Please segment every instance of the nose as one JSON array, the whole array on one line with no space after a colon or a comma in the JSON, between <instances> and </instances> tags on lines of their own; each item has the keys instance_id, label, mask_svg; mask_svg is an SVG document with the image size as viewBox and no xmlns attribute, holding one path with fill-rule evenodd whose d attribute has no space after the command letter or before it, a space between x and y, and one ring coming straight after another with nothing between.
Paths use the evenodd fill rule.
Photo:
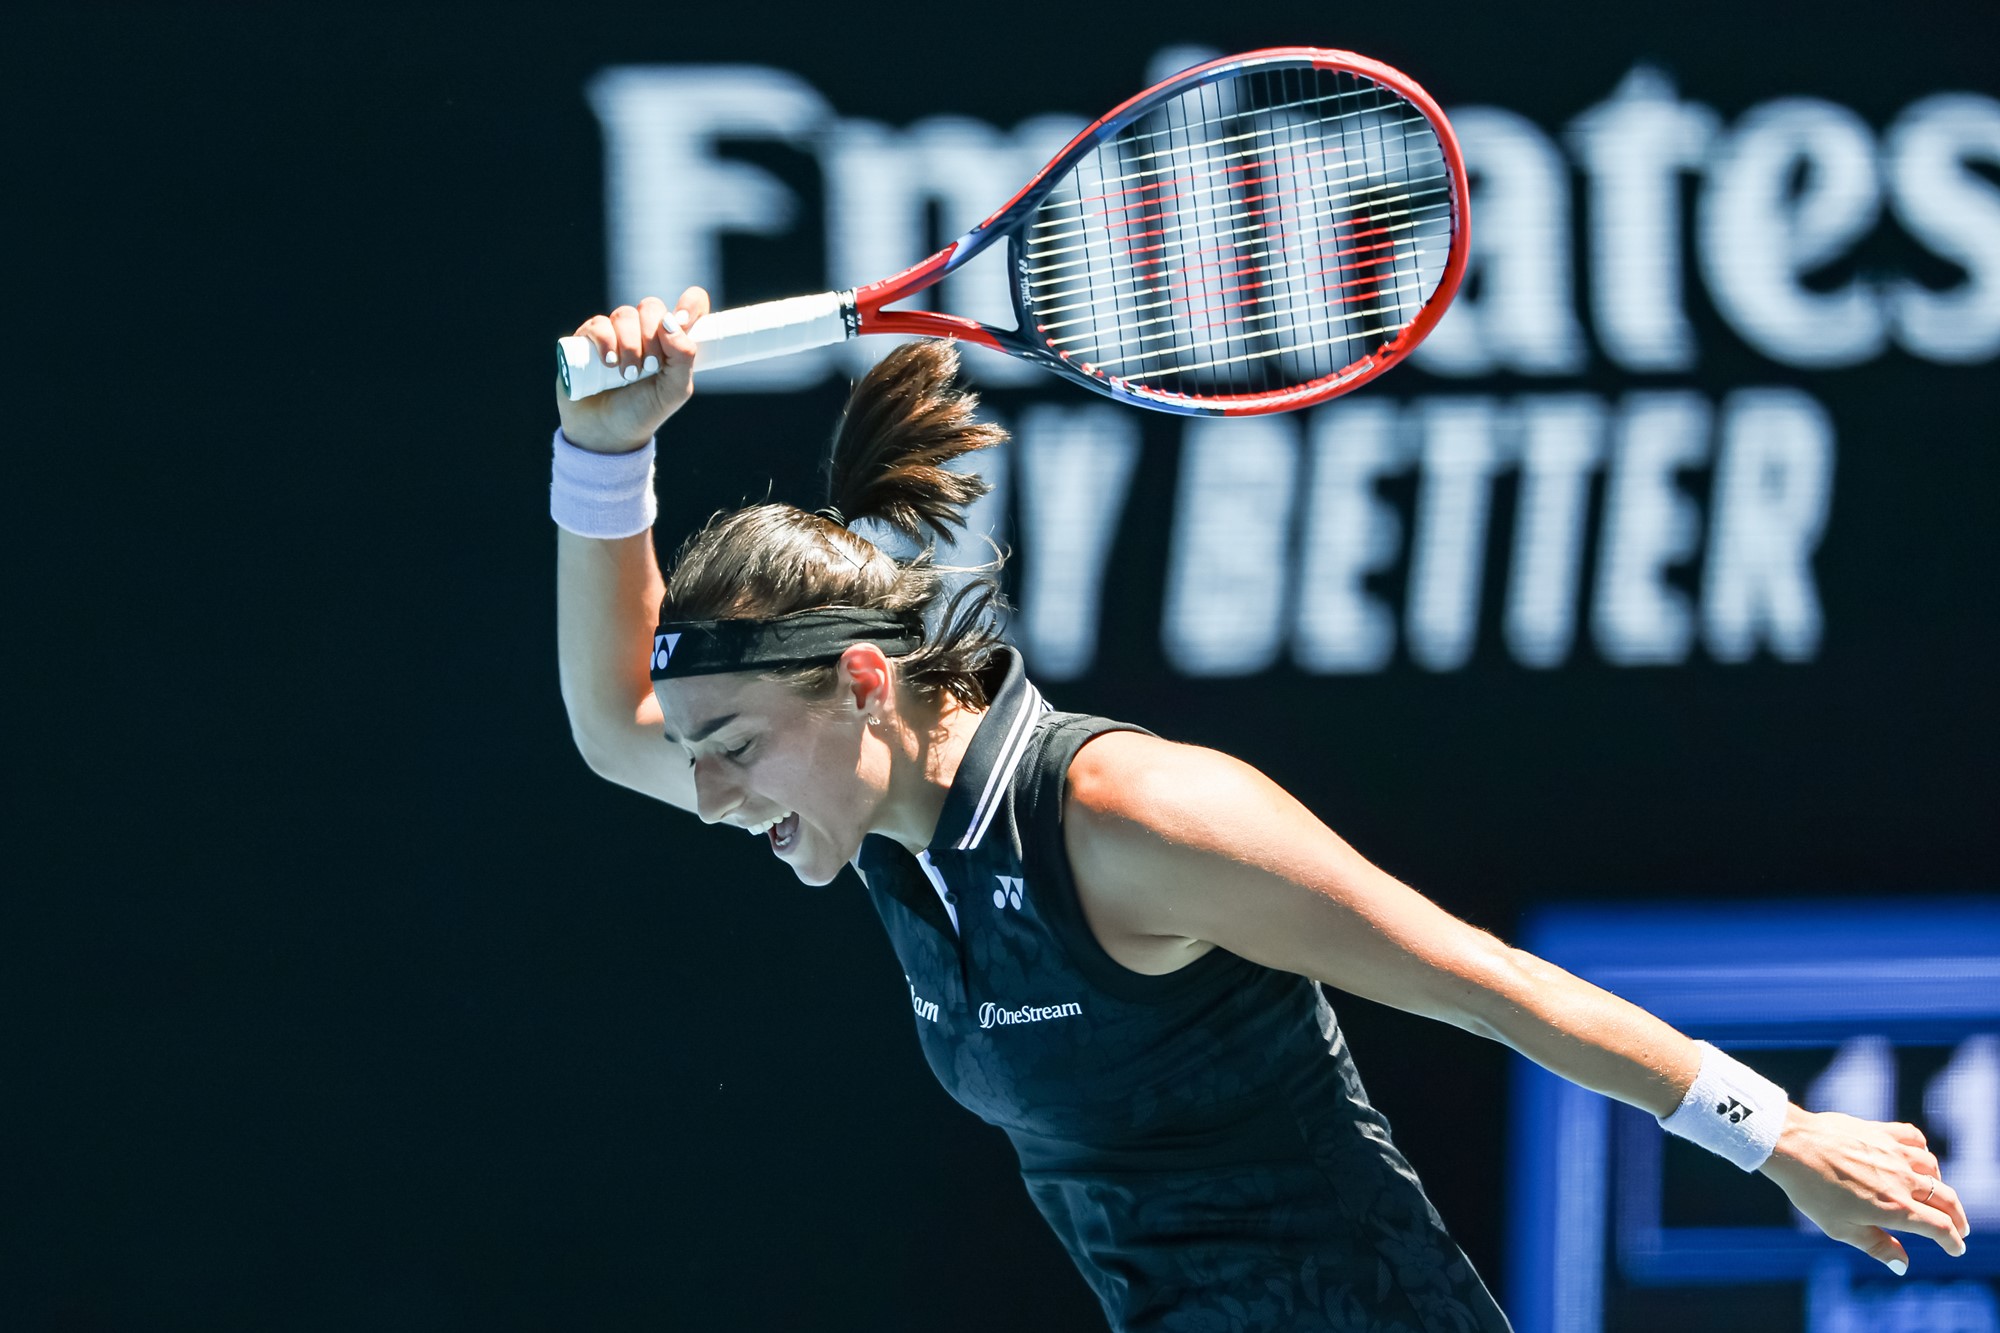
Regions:
<instances>
[{"instance_id":1,"label":"nose","mask_svg":"<svg viewBox=\"0 0 2000 1333\"><path fill-rule=\"evenodd\" d=\"M742 790L722 775L719 764L711 758L706 757L696 760L693 770L697 800L696 809L699 816L704 822L711 824L721 822L742 803Z\"/></svg>"}]
</instances>

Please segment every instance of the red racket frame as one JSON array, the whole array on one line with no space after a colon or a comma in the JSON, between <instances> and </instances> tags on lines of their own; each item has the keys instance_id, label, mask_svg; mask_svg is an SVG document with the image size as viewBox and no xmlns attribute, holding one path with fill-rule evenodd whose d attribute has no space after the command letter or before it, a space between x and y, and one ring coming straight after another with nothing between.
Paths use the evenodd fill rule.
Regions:
<instances>
[{"instance_id":1,"label":"red racket frame","mask_svg":"<svg viewBox=\"0 0 2000 1333\"><path fill-rule=\"evenodd\" d=\"M1248 415L1301 408L1358 388L1398 363L1423 340L1443 315L1462 280L1470 249L1469 186L1460 148L1440 108L1422 88L1397 69L1352 52L1306 47L1275 47L1225 57L1190 68L1126 100L1080 132L1014 196L980 224L932 256L895 275L856 289L852 296L855 333L950 337L1031 359L1100 393L1153 408L1194 415ZM931 286L1005 235L1012 241L1011 265L1019 271L1018 228L1073 164L1139 116L1195 86L1224 79L1251 65L1308 64L1319 70L1350 73L1383 86L1416 108L1433 129L1446 164L1451 202L1451 236L1444 272L1415 319L1385 346L1334 373L1289 389L1249 394L1181 395L1096 377L1024 332L1027 322L1018 283L1011 283L1018 328L1005 331L966 317L922 311L894 311L884 308Z\"/></svg>"}]
</instances>

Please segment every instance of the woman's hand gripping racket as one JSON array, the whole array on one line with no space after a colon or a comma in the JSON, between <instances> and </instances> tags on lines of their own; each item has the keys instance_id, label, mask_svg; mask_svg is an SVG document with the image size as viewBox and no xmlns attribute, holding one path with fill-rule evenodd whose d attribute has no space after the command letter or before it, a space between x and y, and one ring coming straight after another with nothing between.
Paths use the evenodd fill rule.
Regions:
<instances>
[{"instance_id":1,"label":"woman's hand gripping racket","mask_svg":"<svg viewBox=\"0 0 2000 1333\"><path fill-rule=\"evenodd\" d=\"M1301 47L1257 51L1196 66L1130 99L1076 136L1019 194L963 237L904 273L855 289L706 313L688 329L703 369L776 356L871 333L954 337L1028 359L1121 401L1184 414L1252 414L1304 407L1358 387L1405 357L1439 320L1462 278L1468 248L1467 183L1459 148L1440 110L1424 91L1395 69L1350 53ZM1004 236L1017 328L1000 329L954 315L884 308L935 283ZM561 339L559 364L568 398L579 399L643 378L644 365L606 365L588 338Z\"/></svg>"},{"instance_id":2,"label":"woman's hand gripping racket","mask_svg":"<svg viewBox=\"0 0 2000 1333\"><path fill-rule=\"evenodd\" d=\"M625 306L586 321L564 344L582 344L585 355L595 357L602 348L604 372L617 385L634 385L632 393L606 393L583 396L557 394L557 405L564 435L573 444L594 452L621 453L641 448L666 419L691 398L693 366L699 349L686 330L709 312L709 295L699 287L686 290L672 310L656 297L646 297L637 307Z\"/></svg>"}]
</instances>

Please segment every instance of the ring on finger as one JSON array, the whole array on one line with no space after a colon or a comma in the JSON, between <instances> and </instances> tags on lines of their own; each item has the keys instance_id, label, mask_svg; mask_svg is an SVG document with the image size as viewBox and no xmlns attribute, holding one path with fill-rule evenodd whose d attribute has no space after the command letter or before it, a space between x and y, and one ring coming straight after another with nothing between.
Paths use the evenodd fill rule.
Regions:
<instances>
[{"instance_id":1,"label":"ring on finger","mask_svg":"<svg viewBox=\"0 0 2000 1333\"><path fill-rule=\"evenodd\" d=\"M1934 1193L1937 1186L1940 1182L1940 1177L1933 1176L1930 1187L1923 1199L1917 1202L1927 1204Z\"/></svg>"}]
</instances>

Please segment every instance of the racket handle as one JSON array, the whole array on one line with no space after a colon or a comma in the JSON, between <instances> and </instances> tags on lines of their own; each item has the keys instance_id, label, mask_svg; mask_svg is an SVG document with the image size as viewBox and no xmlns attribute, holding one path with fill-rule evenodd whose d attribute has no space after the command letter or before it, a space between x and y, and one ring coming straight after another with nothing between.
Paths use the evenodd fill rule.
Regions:
<instances>
[{"instance_id":1,"label":"racket handle","mask_svg":"<svg viewBox=\"0 0 2000 1333\"><path fill-rule=\"evenodd\" d=\"M842 291L778 300L708 313L687 331L697 345L696 369L709 369L784 355L840 342L851 335L854 317L853 292ZM558 339L558 364L566 394L572 401L626 385L618 368L604 365L593 344L579 335ZM655 372L641 371L639 379Z\"/></svg>"}]
</instances>

